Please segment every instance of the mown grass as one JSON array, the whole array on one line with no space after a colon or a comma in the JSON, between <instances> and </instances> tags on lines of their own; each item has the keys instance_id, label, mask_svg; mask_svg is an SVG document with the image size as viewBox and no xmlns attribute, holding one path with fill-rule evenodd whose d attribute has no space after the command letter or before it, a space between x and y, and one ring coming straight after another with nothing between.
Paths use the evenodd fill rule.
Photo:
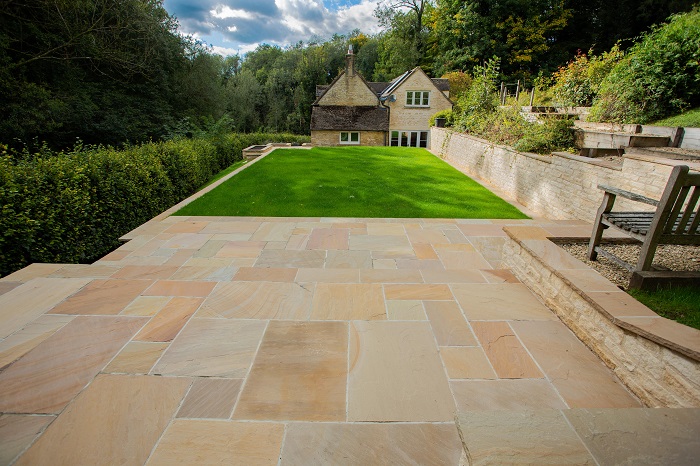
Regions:
<instances>
[{"instance_id":1,"label":"mown grass","mask_svg":"<svg viewBox=\"0 0 700 466\"><path fill-rule=\"evenodd\" d=\"M679 115L678 115L654 122L653 125L659 126L696 127L700 127L700 108L696 108L685 112Z\"/></svg>"},{"instance_id":2,"label":"mown grass","mask_svg":"<svg viewBox=\"0 0 700 466\"><path fill-rule=\"evenodd\" d=\"M245 160L240 160L234 163L228 167L220 171L216 174L205 184L200 188L202 189L212 184L230 173L244 165L249 161Z\"/></svg>"},{"instance_id":3,"label":"mown grass","mask_svg":"<svg viewBox=\"0 0 700 466\"><path fill-rule=\"evenodd\" d=\"M291 149L277 150L208 193L178 211L176 215L317 217L325 216L342 217L443 218L523 219L527 216L480 185L424 149L379 147L344 147L337 148Z\"/></svg>"},{"instance_id":4,"label":"mown grass","mask_svg":"<svg viewBox=\"0 0 700 466\"><path fill-rule=\"evenodd\" d=\"M679 288L660 289L656 291L628 290L628 293L661 316L678 322L693 328L700 329L700 288L683 287Z\"/></svg>"}]
</instances>

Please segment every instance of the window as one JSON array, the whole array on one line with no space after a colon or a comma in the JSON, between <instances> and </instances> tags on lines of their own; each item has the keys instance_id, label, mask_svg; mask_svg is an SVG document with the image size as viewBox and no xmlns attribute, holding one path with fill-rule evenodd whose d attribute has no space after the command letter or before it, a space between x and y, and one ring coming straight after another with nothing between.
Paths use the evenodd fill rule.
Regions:
<instances>
[{"instance_id":1,"label":"window","mask_svg":"<svg viewBox=\"0 0 700 466\"><path fill-rule=\"evenodd\" d=\"M349 144L360 145L360 132L340 132L340 144Z\"/></svg>"},{"instance_id":2,"label":"window","mask_svg":"<svg viewBox=\"0 0 700 466\"><path fill-rule=\"evenodd\" d=\"M407 91L406 98L406 106L415 106L428 107L429 103L430 91Z\"/></svg>"},{"instance_id":3,"label":"window","mask_svg":"<svg viewBox=\"0 0 700 466\"><path fill-rule=\"evenodd\" d=\"M417 147L428 148L428 131L391 131L390 146Z\"/></svg>"}]
</instances>

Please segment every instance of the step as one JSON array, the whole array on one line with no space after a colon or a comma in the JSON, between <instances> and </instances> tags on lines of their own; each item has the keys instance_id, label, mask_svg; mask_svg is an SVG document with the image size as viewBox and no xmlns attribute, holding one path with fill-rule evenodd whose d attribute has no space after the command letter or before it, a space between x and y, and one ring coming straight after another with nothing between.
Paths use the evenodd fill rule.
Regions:
<instances>
[{"instance_id":1,"label":"step","mask_svg":"<svg viewBox=\"0 0 700 466\"><path fill-rule=\"evenodd\" d=\"M700 452L700 408L579 408L575 409L548 409L517 411L479 411L459 412L456 417L456 423L470 465L491 464L555 464L562 465L597 464L601 465L636 464L654 464L697 465Z\"/></svg>"},{"instance_id":2,"label":"step","mask_svg":"<svg viewBox=\"0 0 700 466\"><path fill-rule=\"evenodd\" d=\"M683 161L700 162L700 150L694 150L679 148L668 147L666 148L654 148L630 147L625 149L625 154L630 155L642 155L652 157Z\"/></svg>"},{"instance_id":3,"label":"step","mask_svg":"<svg viewBox=\"0 0 700 466\"><path fill-rule=\"evenodd\" d=\"M611 132L579 130L576 136L576 147L584 149L615 149L627 147L668 147L671 141L670 137L664 136Z\"/></svg>"}]
</instances>

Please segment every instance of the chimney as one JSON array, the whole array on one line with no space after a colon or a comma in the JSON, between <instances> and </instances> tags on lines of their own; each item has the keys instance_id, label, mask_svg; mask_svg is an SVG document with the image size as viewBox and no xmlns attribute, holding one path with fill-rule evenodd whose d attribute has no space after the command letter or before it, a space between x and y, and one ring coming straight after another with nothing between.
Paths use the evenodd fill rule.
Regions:
<instances>
[{"instance_id":1,"label":"chimney","mask_svg":"<svg viewBox=\"0 0 700 466\"><path fill-rule=\"evenodd\" d=\"M345 67L346 76L354 76L355 72L354 59L353 49L352 44L350 44L348 50L346 57L346 69Z\"/></svg>"}]
</instances>

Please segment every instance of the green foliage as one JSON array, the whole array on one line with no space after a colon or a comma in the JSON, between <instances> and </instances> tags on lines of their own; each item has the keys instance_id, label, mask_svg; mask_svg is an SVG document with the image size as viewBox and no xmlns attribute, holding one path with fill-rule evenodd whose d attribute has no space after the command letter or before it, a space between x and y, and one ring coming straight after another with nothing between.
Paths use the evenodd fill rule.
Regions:
<instances>
[{"instance_id":1,"label":"green foliage","mask_svg":"<svg viewBox=\"0 0 700 466\"><path fill-rule=\"evenodd\" d=\"M615 66L601 85L598 97L591 111L591 118L595 121L609 121L623 123L645 123L663 118L700 105L700 8L689 13L672 16L667 24L655 28L631 48L625 58Z\"/></svg>"},{"instance_id":2,"label":"green foliage","mask_svg":"<svg viewBox=\"0 0 700 466\"><path fill-rule=\"evenodd\" d=\"M470 74L460 71L453 71L445 74L440 78L447 79L450 85L450 97L452 101L456 101L468 90L472 83L473 80Z\"/></svg>"},{"instance_id":3,"label":"green foliage","mask_svg":"<svg viewBox=\"0 0 700 466\"><path fill-rule=\"evenodd\" d=\"M696 287L680 287L676 288L665 288L654 291L636 290L628 290L628 293L661 316L671 319L688 326L700 330L700 289Z\"/></svg>"},{"instance_id":4,"label":"green foliage","mask_svg":"<svg viewBox=\"0 0 700 466\"><path fill-rule=\"evenodd\" d=\"M658 126L666 126L689 127L700 128L700 108L696 108L681 114L653 122L652 124Z\"/></svg>"},{"instance_id":5,"label":"green foliage","mask_svg":"<svg viewBox=\"0 0 700 466\"><path fill-rule=\"evenodd\" d=\"M454 114L453 110L447 109L437 112L429 118L429 126L435 126L435 120L438 118L445 118L445 126L454 126Z\"/></svg>"},{"instance_id":6,"label":"green foliage","mask_svg":"<svg viewBox=\"0 0 700 466\"><path fill-rule=\"evenodd\" d=\"M117 238L193 193L221 169L242 158L242 149L250 145L272 142L306 142L308 137L285 134L234 134L230 133L192 139L183 139L132 146L120 150L110 147L77 145L72 151L54 152L43 144L36 153L8 151L6 146L0 146L0 275L5 275L32 262L91 262L118 246Z\"/></svg>"},{"instance_id":7,"label":"green foliage","mask_svg":"<svg viewBox=\"0 0 700 466\"><path fill-rule=\"evenodd\" d=\"M553 93L555 103L564 106L590 106L600 90L601 84L611 70L623 57L623 53L616 44L610 51L598 56L594 56L591 49L588 54L579 53L576 57L565 66L560 67L553 75L554 84L551 89Z\"/></svg>"},{"instance_id":8,"label":"green foliage","mask_svg":"<svg viewBox=\"0 0 700 466\"><path fill-rule=\"evenodd\" d=\"M181 209L176 215L202 215L322 217L326 216L362 218L370 217L423 218L527 218L521 212L426 150L417 148L375 147L344 147L340 148L287 149L276 151Z\"/></svg>"},{"instance_id":9,"label":"green foliage","mask_svg":"<svg viewBox=\"0 0 700 466\"><path fill-rule=\"evenodd\" d=\"M541 154L549 154L556 151L574 151L574 135L573 120L550 118L540 122L534 123L528 122L521 137L513 146L516 150Z\"/></svg>"},{"instance_id":10,"label":"green foliage","mask_svg":"<svg viewBox=\"0 0 700 466\"><path fill-rule=\"evenodd\" d=\"M467 92L460 97L457 103L457 110L458 114L455 118L455 124L462 129L467 131L478 132L483 131L483 123L485 116L491 114L497 106L496 82L499 72L500 60L498 57L494 57L487 61L484 66L478 66L474 67L473 74L474 78Z\"/></svg>"}]
</instances>

